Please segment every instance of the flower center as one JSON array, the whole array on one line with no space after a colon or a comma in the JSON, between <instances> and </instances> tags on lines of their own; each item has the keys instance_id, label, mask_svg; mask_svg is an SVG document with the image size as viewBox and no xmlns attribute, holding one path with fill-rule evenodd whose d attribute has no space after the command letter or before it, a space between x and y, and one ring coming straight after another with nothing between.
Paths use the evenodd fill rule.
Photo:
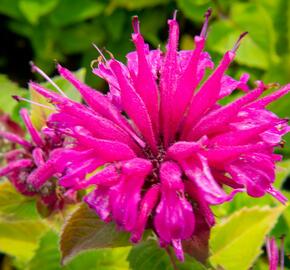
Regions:
<instances>
[{"instance_id":1,"label":"flower center","mask_svg":"<svg viewBox=\"0 0 290 270\"><path fill-rule=\"evenodd\" d=\"M144 151L145 154L147 159L151 161L153 168L151 174L147 176L146 181L147 182L148 182L152 185L160 182L159 179L159 171L160 167L164 160L166 152L163 146L160 144L158 147L158 153L154 155L148 146Z\"/></svg>"}]
</instances>

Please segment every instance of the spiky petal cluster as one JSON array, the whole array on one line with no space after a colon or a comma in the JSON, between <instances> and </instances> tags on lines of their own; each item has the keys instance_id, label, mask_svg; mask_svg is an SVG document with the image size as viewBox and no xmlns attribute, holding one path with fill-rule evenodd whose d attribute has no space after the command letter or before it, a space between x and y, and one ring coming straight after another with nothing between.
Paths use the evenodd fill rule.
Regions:
<instances>
[{"instance_id":1,"label":"spiky petal cluster","mask_svg":"<svg viewBox=\"0 0 290 270\"><path fill-rule=\"evenodd\" d=\"M139 241L145 228L150 227L156 232L162 246L173 245L178 259L183 260L182 240L191 238L197 232L199 223L209 227L214 224L214 217L209 206L219 204L231 200L237 192L247 191L250 196L259 197L269 193L284 203L286 198L273 187L275 162L282 158L272 152L280 144L282 135L288 131L287 122L264 108L271 102L286 94L290 88L290 84L265 97L260 97L267 87L260 81L255 89L249 90L247 84L248 75L243 75L238 81L224 74L234 58L240 39L231 51L227 51L220 62L209 77L202 83L206 68L213 68L213 64L208 53L204 52L206 29L209 16L200 35L195 37L195 49L191 51L178 51L179 26L175 18L169 20L169 38L165 54L159 50L150 50L140 32L137 18L132 19L134 31L132 38L137 50L127 55L127 66L114 59L102 62L93 71L108 82L110 89L109 95L105 96L77 80L68 70L58 65L59 74L73 84L83 97L87 105L80 104L46 89L35 83L29 85L55 105L58 112L51 115L48 123L49 127L74 139L74 147L53 154L50 159L31 174L27 180L39 189L53 175L61 173L60 184L74 190L95 186L93 190L84 199L103 221L114 221L121 228L132 233L132 241ZM218 101L229 95L237 88L247 93L223 107ZM223 186L228 186L233 189L228 193L224 192Z\"/></svg>"},{"instance_id":2,"label":"spiky petal cluster","mask_svg":"<svg viewBox=\"0 0 290 270\"><path fill-rule=\"evenodd\" d=\"M19 125L10 121L4 121L9 124L8 130L0 130L0 137L9 141L12 147L3 155L7 165L4 167L0 168L0 177L6 176L20 193L27 196L37 196L40 198L39 202L39 206L43 205L47 208L44 214L48 214L54 210L58 210L63 208L65 202L72 202L76 200L75 195L77 193L69 191L65 194L65 189L58 185L57 179L49 179L42 187L37 189L31 186L28 182L29 175L33 173L38 168L45 164L47 160L53 156L55 152L63 151L64 141L63 136L57 133L53 130L46 127L40 132L35 128L26 109L21 109L20 114L29 134L31 137L31 141L26 140L24 136L25 134ZM3 121L7 119L3 117ZM56 173L54 176L57 177Z\"/></svg>"}]
</instances>

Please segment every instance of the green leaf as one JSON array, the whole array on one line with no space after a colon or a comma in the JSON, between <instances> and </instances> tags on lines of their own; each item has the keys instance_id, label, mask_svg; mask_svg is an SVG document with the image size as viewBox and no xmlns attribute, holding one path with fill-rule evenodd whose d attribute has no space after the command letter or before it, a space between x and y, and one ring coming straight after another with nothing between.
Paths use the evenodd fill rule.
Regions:
<instances>
[{"instance_id":1,"label":"green leaf","mask_svg":"<svg viewBox=\"0 0 290 270\"><path fill-rule=\"evenodd\" d=\"M135 270L156 270L160 269L165 270L174 270L169 256L166 251L162 248L158 246L157 242L154 240L149 240L133 247L128 257L128 261L130 262L130 269ZM195 260L189 256L185 255L185 262L183 263L179 262L175 257L171 249L172 256L179 270L193 269L198 270L202 270L206 269L205 267Z\"/></svg>"},{"instance_id":2,"label":"green leaf","mask_svg":"<svg viewBox=\"0 0 290 270\"><path fill-rule=\"evenodd\" d=\"M279 189L281 188L284 182L290 174L290 159L276 163L276 176L274 184L275 187Z\"/></svg>"},{"instance_id":3,"label":"green leaf","mask_svg":"<svg viewBox=\"0 0 290 270\"><path fill-rule=\"evenodd\" d=\"M36 210L35 205L35 201L33 198L21 195L19 192L17 192L10 182L6 181L2 181L0 184L0 218L7 220L12 221L24 219L38 219L39 217Z\"/></svg>"},{"instance_id":4,"label":"green leaf","mask_svg":"<svg viewBox=\"0 0 290 270\"><path fill-rule=\"evenodd\" d=\"M236 60L238 63L249 66L266 70L273 64L278 63L279 59L275 50L275 46L277 37L273 23L270 16L262 5L257 2L255 3L243 3L235 2L235 4L231 6L230 14L224 19L212 23L210 32L207 43L210 49L223 54L226 49L231 49L237 40L240 34L246 31L250 32L244 39L237 53ZM256 20L258 16L260 20Z\"/></svg>"},{"instance_id":5,"label":"green leaf","mask_svg":"<svg viewBox=\"0 0 290 270\"><path fill-rule=\"evenodd\" d=\"M178 6L184 15L190 19L194 21L203 22L204 20L204 15L206 11L209 7L213 7L213 5L212 1L208 0L178 0L177 2Z\"/></svg>"},{"instance_id":6,"label":"green leaf","mask_svg":"<svg viewBox=\"0 0 290 270\"><path fill-rule=\"evenodd\" d=\"M149 7L151 7L162 4L165 4L169 2L169 0L141 0L137 1L133 0L111 0L108 8L109 12L111 12L117 8L120 7L125 8L129 10L142 9Z\"/></svg>"},{"instance_id":7,"label":"green leaf","mask_svg":"<svg viewBox=\"0 0 290 270\"><path fill-rule=\"evenodd\" d=\"M8 254L17 257L20 261L25 261L29 260L33 255L38 245L38 241L41 236L47 228L45 224L38 220L39 221L22 220L24 221L9 221L0 219L0 252Z\"/></svg>"},{"instance_id":8,"label":"green leaf","mask_svg":"<svg viewBox=\"0 0 290 270\"><path fill-rule=\"evenodd\" d=\"M91 23L80 23L77 25L72 26L68 28L62 33L61 38L58 39L58 43L63 53L67 54L82 53L87 50L93 50L92 43L98 44L102 44L105 37L105 31L98 31L98 35L93 35L91 34L97 30L95 29L100 29L104 26L97 22Z\"/></svg>"},{"instance_id":9,"label":"green leaf","mask_svg":"<svg viewBox=\"0 0 290 270\"><path fill-rule=\"evenodd\" d=\"M75 211L72 215L66 222L62 230L60 243L60 247L62 255L62 261L65 265L72 257L83 251L91 249L95 249L126 246L130 245L129 241L129 237L128 233L118 231L113 223L105 223L98 218L95 212L88 208L87 204L82 204L79 209Z\"/></svg>"},{"instance_id":10,"label":"green leaf","mask_svg":"<svg viewBox=\"0 0 290 270\"><path fill-rule=\"evenodd\" d=\"M235 270L246 270L250 268L261 252L261 248L265 240L265 236L269 233L276 223L281 213L285 210L285 206L280 206L275 208L265 207L261 208L257 207L249 208L244 208L236 212L220 223L213 228L211 234L210 244L212 251L212 256L210 257L210 261L214 267L220 266L228 270L234 269Z\"/></svg>"},{"instance_id":11,"label":"green leaf","mask_svg":"<svg viewBox=\"0 0 290 270\"><path fill-rule=\"evenodd\" d=\"M17 102L11 97L14 95L19 96L23 96L26 92L26 90L21 88L15 83L9 80L7 76L2 74L0 74L0 87L1 91L0 106L0 112L1 110L3 111L11 115L12 115L14 109L17 105Z\"/></svg>"},{"instance_id":12,"label":"green leaf","mask_svg":"<svg viewBox=\"0 0 290 270\"><path fill-rule=\"evenodd\" d=\"M85 0L61 0L57 8L50 17L52 23L56 26L65 26L98 16L104 10L105 6L105 1Z\"/></svg>"},{"instance_id":13,"label":"green leaf","mask_svg":"<svg viewBox=\"0 0 290 270\"><path fill-rule=\"evenodd\" d=\"M23 16L18 6L18 0L10 1L12 0L1 0L0 3L0 13L11 17L16 19L20 19L24 17Z\"/></svg>"},{"instance_id":14,"label":"green leaf","mask_svg":"<svg viewBox=\"0 0 290 270\"><path fill-rule=\"evenodd\" d=\"M27 270L36 270L40 269L45 270L54 269L56 270L61 269L60 264L60 254L57 245L58 238L56 233L51 231L49 231L42 237L40 241L39 246L30 262L28 263Z\"/></svg>"},{"instance_id":15,"label":"green leaf","mask_svg":"<svg viewBox=\"0 0 290 270\"><path fill-rule=\"evenodd\" d=\"M60 0L20 0L19 3L19 8L28 21L32 24L37 24L39 20L40 17L50 12L55 8L59 1Z\"/></svg>"},{"instance_id":16,"label":"green leaf","mask_svg":"<svg viewBox=\"0 0 290 270\"><path fill-rule=\"evenodd\" d=\"M29 263L26 270L61 270L59 269L74 270L84 269L89 270L127 270L129 264L126 260L131 247L122 248L106 249L101 249L99 250L86 252L78 256L65 266L63 268L61 265L61 257L60 252L58 248L58 243L59 239L57 234L53 231L49 231L44 235L40 241L39 247L36 251L34 256Z\"/></svg>"}]
</instances>

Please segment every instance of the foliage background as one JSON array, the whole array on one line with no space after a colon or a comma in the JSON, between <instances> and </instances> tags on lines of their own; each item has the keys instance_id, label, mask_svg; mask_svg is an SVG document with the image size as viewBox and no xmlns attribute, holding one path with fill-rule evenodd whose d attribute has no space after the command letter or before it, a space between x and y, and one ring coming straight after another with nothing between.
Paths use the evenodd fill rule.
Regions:
<instances>
[{"instance_id":1,"label":"foliage background","mask_svg":"<svg viewBox=\"0 0 290 270\"><path fill-rule=\"evenodd\" d=\"M154 47L159 45L163 48L167 38L167 27L166 20L171 17L175 9L179 10L178 14L181 30L180 48L185 49L193 49L193 36L199 32L203 21L203 14L208 7L212 7L213 11L207 45L207 49L211 54L214 61L218 61L224 51L231 48L239 35L246 30L250 32L238 51L236 60L228 72L235 77L239 77L243 71L251 74L251 84L258 79L262 79L267 83L277 82L283 84L289 82L290 68L290 0L282 0L129 0L0 0L1 45L0 52L0 109L11 114L17 121L19 106L12 101L11 95L17 93L27 96L26 82L32 79L42 80L30 72L28 62L32 60L50 75L54 76L55 59L74 71L84 66L87 70L85 81L96 88L106 92L106 85L90 73L90 62L98 57L97 51L92 47L92 43L109 50L118 59L124 61L126 53L134 49L130 40L131 28L131 16L137 14L141 22L141 30L146 40ZM59 260L60 256L57 245L58 239L54 231L58 231L56 218L42 223L34 210L34 203L16 194L11 188L0 182L0 250L2 254L2 269L60 269ZM226 269L248 269L242 263L231 266L231 260L237 262L236 255L243 256L243 260L247 260L252 264L255 260L255 269L267 269L264 252L257 260L265 235L270 232L278 237L289 232L290 224L290 207L271 210L264 208L277 205L269 196L263 199L248 199L244 196L237 196L234 202L215 209L218 220L231 216L227 223L231 224L236 217L231 215L234 211L242 223L241 233L244 238L235 246L228 245L229 249L222 249L220 258L213 257L211 262L214 266L216 262L226 265ZM132 251L128 248L122 248L93 251L80 256L64 269L99 269L170 269L170 264L155 246L145 243L143 251L138 246ZM290 182L289 177L290 140L288 135L285 147L281 150L286 160L278 171L279 176L277 187L282 188L289 197ZM288 95L270 107L282 117L290 117L289 108L290 103ZM269 227L259 227L258 219L242 218L252 210L254 215L265 214ZM263 231L262 240L257 239L258 231L253 231L251 235L242 233L246 226L256 227ZM218 235L213 237L212 249L219 251ZM148 259L142 258L144 251L159 255ZM286 236L286 255L290 253L290 238ZM233 225L229 225L228 234L232 233L235 238ZM286 267L290 267L289 259L285 255ZM252 252L239 252L253 248ZM185 263L181 269L188 269ZM246 205L250 210L241 209ZM256 205L260 207L249 208ZM273 213L278 213L274 218Z\"/></svg>"}]
</instances>

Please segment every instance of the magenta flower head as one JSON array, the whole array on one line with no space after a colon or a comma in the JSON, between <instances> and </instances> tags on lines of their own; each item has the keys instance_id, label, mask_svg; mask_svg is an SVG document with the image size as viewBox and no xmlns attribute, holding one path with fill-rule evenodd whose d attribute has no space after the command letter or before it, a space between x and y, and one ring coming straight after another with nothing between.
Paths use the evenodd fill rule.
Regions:
<instances>
[{"instance_id":1,"label":"magenta flower head","mask_svg":"<svg viewBox=\"0 0 290 270\"><path fill-rule=\"evenodd\" d=\"M12 147L12 148L3 155L7 163L5 167L0 168L0 177L6 176L19 192L26 196L35 196L39 197L38 206L44 210L43 205L47 211L42 211L43 214L48 214L55 210L59 210L63 208L65 203L70 203L76 200L75 196L76 193L70 191L66 192L65 188L58 185L57 177L49 179L39 188L35 188L35 186L31 186L27 180L32 173L46 162L55 151L62 151L62 147L64 146L64 136L46 127L39 132L34 126L26 109L21 109L20 114L29 134L31 137L31 141L25 139L23 131L20 126L10 120L8 123L9 125L8 131L4 130L0 130L0 137L9 141ZM15 97L15 99L19 99L19 97ZM9 131L9 129L13 131L13 133ZM16 134L15 130L19 130Z\"/></svg>"},{"instance_id":2,"label":"magenta flower head","mask_svg":"<svg viewBox=\"0 0 290 270\"><path fill-rule=\"evenodd\" d=\"M131 233L133 242L139 242L146 227L153 229L163 247L172 245L178 258L184 260L182 241L190 239L201 231L214 225L214 217L209 206L221 204L232 199L237 192L245 192L254 197L261 197L267 192L283 203L287 200L281 193L273 188L275 162L282 158L272 152L281 142L281 136L288 131L287 120L280 118L265 108L268 104L289 92L290 84L271 94L260 97L268 87L261 82L257 82L257 87L251 91L247 85L248 75L244 73L238 81L225 74L233 60L244 33L231 50L226 52L220 62L215 68L208 53L204 51L208 20L211 11L208 11L201 34L195 37L195 49L191 51L178 51L179 27L175 17L169 20L169 38L165 53L158 49L151 51L142 37L137 17L133 17L133 30L132 39L137 49L127 55L127 65L123 64L114 59L106 60L105 57L93 71L108 82L110 90L109 95L104 95L77 80L68 70L58 65L59 74L72 83L81 94L87 105L81 104L46 89L35 83L29 84L33 89L45 97L56 106L57 112L50 116L48 126L60 133L72 138L72 144L65 150L51 153L49 160L29 175L28 181L37 188L41 187L49 178L56 174L61 174L60 183L63 187L75 190L96 186L93 190L83 198L104 222L113 221L122 229ZM224 106L218 104L222 98L231 94L237 88L245 92L241 97ZM204 78L206 68L214 69L209 77ZM224 191L224 186L230 187L228 192Z\"/></svg>"}]
</instances>

